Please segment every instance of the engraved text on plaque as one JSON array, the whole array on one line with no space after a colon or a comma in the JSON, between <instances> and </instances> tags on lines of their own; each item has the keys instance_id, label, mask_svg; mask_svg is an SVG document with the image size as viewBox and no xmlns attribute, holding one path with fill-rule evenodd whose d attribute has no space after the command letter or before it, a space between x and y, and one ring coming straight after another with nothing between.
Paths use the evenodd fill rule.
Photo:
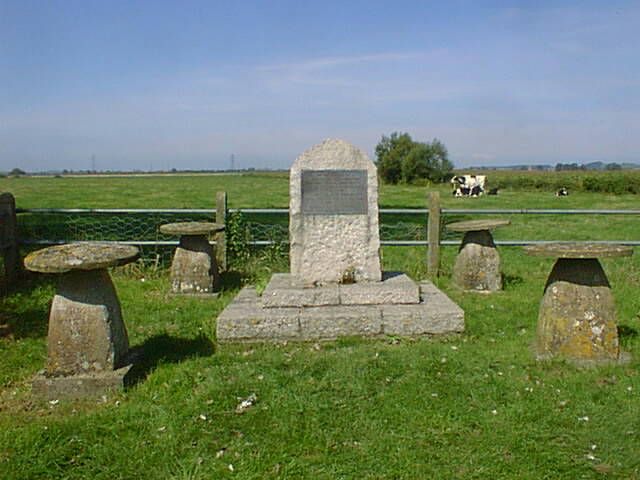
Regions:
<instances>
[{"instance_id":1,"label":"engraved text on plaque","mask_svg":"<svg viewBox=\"0 0 640 480\"><path fill-rule=\"evenodd\" d=\"M302 170L302 213L313 215L366 215L368 211L367 186L367 170Z\"/></svg>"}]
</instances>

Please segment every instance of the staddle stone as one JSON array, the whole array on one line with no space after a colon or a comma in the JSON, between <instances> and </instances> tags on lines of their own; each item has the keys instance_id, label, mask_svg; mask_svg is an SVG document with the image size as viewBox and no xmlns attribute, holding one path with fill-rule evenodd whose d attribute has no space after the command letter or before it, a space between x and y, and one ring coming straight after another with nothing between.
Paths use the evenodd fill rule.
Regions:
<instances>
[{"instance_id":1,"label":"staddle stone","mask_svg":"<svg viewBox=\"0 0 640 480\"><path fill-rule=\"evenodd\" d=\"M180 242L174 254L170 273L172 292L182 294L202 294L209 295L214 293L219 288L220 278L214 250L209 242L208 235L217 232L224 231L225 225L208 222L181 222L162 225L159 230L164 234L181 235Z\"/></svg>"},{"instance_id":2,"label":"staddle stone","mask_svg":"<svg viewBox=\"0 0 640 480\"><path fill-rule=\"evenodd\" d=\"M586 259L591 258L611 258L625 256L631 256L633 252L633 248L629 246L614 244L578 243L550 243L546 244L531 245L523 248L528 255L560 258Z\"/></svg>"},{"instance_id":3,"label":"staddle stone","mask_svg":"<svg viewBox=\"0 0 640 480\"><path fill-rule=\"evenodd\" d=\"M555 264L547 282L544 295L540 306L537 333L537 353L540 359L556 355L579 361L590 361L617 360L620 354L616 322L616 315L614 299L606 275L597 259L567 259L561 258Z\"/></svg>"},{"instance_id":4,"label":"staddle stone","mask_svg":"<svg viewBox=\"0 0 640 480\"><path fill-rule=\"evenodd\" d=\"M453 282L466 291L487 292L494 292L502 289L502 278L499 254L490 231L491 229L511 224L509 220L495 219L485 219L451 223L446 226L449 231L466 232L454 264L453 275Z\"/></svg>"},{"instance_id":5,"label":"staddle stone","mask_svg":"<svg viewBox=\"0 0 640 480\"><path fill-rule=\"evenodd\" d=\"M52 303L49 319L47 374L56 376L115 370L125 365L129 346L126 328L122 319L120 304L114 286L108 273L104 268L98 270L69 272L60 276L57 291Z\"/></svg>"},{"instance_id":6,"label":"staddle stone","mask_svg":"<svg viewBox=\"0 0 640 480\"><path fill-rule=\"evenodd\" d=\"M449 230L459 232L481 231L490 230L503 226L510 225L511 221L502 219L482 219L478 220L463 221L447 224L446 227Z\"/></svg>"},{"instance_id":7,"label":"staddle stone","mask_svg":"<svg viewBox=\"0 0 640 480\"><path fill-rule=\"evenodd\" d=\"M37 272L46 273L62 273L74 270L89 270L102 269L126 264L138 258L139 250L136 246L108 243L90 243L75 243L48 247L31 253L25 257L24 263L27 269Z\"/></svg>"},{"instance_id":8,"label":"staddle stone","mask_svg":"<svg viewBox=\"0 0 640 480\"><path fill-rule=\"evenodd\" d=\"M632 254L632 248L621 245L587 244L570 244L555 243L524 247L529 255L558 257L547 281L543 298L539 309L536 347L538 358L543 359L555 356L559 356L578 363L590 364L620 360L620 354L614 298L606 275L596 257L610 257L627 256Z\"/></svg>"},{"instance_id":9,"label":"staddle stone","mask_svg":"<svg viewBox=\"0 0 640 480\"><path fill-rule=\"evenodd\" d=\"M56 294L53 300L49 317L48 342L48 355L45 374L36 376L33 383L33 393L46 398L96 396L124 386L124 377L129 370L128 361L129 345L127 332L122 318L120 305L117 294L106 267L126 264L138 257L138 249L132 246L111 244L93 244L85 243L50 247L30 254L24 261L29 270L50 273L60 273Z\"/></svg>"},{"instance_id":10,"label":"staddle stone","mask_svg":"<svg viewBox=\"0 0 640 480\"><path fill-rule=\"evenodd\" d=\"M342 140L329 139L303 153L293 164L290 171L290 250L291 272L308 286L330 283L349 283L365 281L381 281L381 273L379 252L380 244L378 229L378 185L376 168L364 152Z\"/></svg>"},{"instance_id":11,"label":"staddle stone","mask_svg":"<svg viewBox=\"0 0 640 480\"><path fill-rule=\"evenodd\" d=\"M169 235L207 235L225 230L225 225L211 222L176 222L178 223L173 223L161 225L160 228L161 233Z\"/></svg>"}]
</instances>

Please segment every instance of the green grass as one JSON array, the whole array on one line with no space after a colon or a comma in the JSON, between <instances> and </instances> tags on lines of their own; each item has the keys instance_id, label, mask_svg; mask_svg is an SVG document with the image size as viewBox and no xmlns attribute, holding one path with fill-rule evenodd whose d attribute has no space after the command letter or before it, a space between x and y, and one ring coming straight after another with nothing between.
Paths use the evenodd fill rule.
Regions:
<instances>
[{"instance_id":1,"label":"green grass","mask_svg":"<svg viewBox=\"0 0 640 480\"><path fill-rule=\"evenodd\" d=\"M243 274L226 274L224 295L212 301L169 296L166 272L132 268L113 272L132 346L142 352L135 385L105 401L37 403L30 396L30 379L45 363L47 310L54 290L52 277L35 277L0 299L0 324L8 324L11 335L0 339L0 479L221 478L370 478L561 479L640 478L640 360L640 259L633 257L603 261L616 298L623 350L632 353L631 363L583 370L561 361L536 363L532 353L538 305L553 260L527 257L520 248L501 248L506 290L492 295L463 294L449 283L456 248L445 246L438 286L466 310L466 333L439 338L362 340L344 339L336 342L275 345L216 345L215 318L247 279L263 285L273 268L283 271L287 265L253 262ZM216 188L228 189L231 204L237 206L287 206L286 176L257 177L198 180L188 204L174 204L186 179L148 190L144 179L125 179L135 195L104 194L102 184L93 185L93 195L71 182L53 204L40 188L15 190L19 206L147 207L150 197L158 193L154 206L212 207ZM513 236L637 239L637 217L560 218L512 216L513 225L495 231L498 238ZM581 193L560 200L547 193L506 191L497 198L451 199L442 188L445 207L506 208L557 208L636 208L636 197ZM390 247L382 249L384 269L407 271L414 279L425 278L425 250L420 248ZM381 204L385 207L424 206L426 188L383 186ZM242 415L234 413L238 400L253 393L259 398L255 406ZM39 183L40 179L0 179L9 182ZM42 179L53 183L68 179Z\"/></svg>"}]
</instances>

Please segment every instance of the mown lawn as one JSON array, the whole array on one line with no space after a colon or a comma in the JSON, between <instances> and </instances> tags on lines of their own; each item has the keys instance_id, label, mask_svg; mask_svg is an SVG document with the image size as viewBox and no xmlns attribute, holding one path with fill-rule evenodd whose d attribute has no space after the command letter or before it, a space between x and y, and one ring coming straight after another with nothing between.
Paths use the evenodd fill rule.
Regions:
<instances>
[{"instance_id":1,"label":"mown lawn","mask_svg":"<svg viewBox=\"0 0 640 480\"><path fill-rule=\"evenodd\" d=\"M631 363L583 370L561 361L537 363L532 354L538 304L553 260L527 257L519 247L501 247L506 290L489 296L460 293L449 281L456 248L444 247L439 286L466 310L466 333L438 338L345 339L334 342L276 345L216 345L214 320L245 280L264 282L272 269L285 270L287 264L253 261L241 272L225 274L225 290L220 299L209 301L169 296L167 272L130 268L113 272L133 348L141 352L134 385L121 394L97 401L37 403L30 396L30 379L45 363L47 310L53 293L53 277L33 277L0 300L0 324L8 325L0 345L0 479L57 478L204 478L423 478L514 479L640 478L640 360L640 261L637 256L603 261L616 297L623 350L632 354ZM178 183L149 191L141 179L116 179L129 184L132 194L103 193L101 184L92 186L93 194L71 181L67 189L24 188L31 179L0 179L0 190L8 188L5 182L24 181L21 189L14 189L20 207L149 207L150 196L157 195L153 207L212 207L216 189L227 189L231 206L287 206L286 176L257 177L201 180L186 205L174 205L186 184ZM513 225L496 231L496 238L586 238L637 239L638 217L512 217ZM552 193L505 191L498 198L451 200L442 187L445 207L506 208L636 208L637 197L582 193L558 200ZM425 278L424 248L384 247L384 269L406 271L416 279ZM425 188L384 186L380 197L382 207L424 207ZM258 403L243 414L234 413L237 403L253 393ZM42 179L53 183L68 179Z\"/></svg>"}]
</instances>

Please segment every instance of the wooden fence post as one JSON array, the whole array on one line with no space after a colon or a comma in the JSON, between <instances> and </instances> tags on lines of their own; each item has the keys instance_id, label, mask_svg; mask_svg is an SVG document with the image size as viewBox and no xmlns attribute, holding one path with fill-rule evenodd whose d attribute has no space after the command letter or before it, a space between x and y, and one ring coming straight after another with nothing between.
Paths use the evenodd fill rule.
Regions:
<instances>
[{"instance_id":1,"label":"wooden fence post","mask_svg":"<svg viewBox=\"0 0 640 480\"><path fill-rule=\"evenodd\" d=\"M22 268L18 245L17 222L16 214L15 199L11 193L2 193L0 196L0 251L2 251L6 281L10 284L16 280Z\"/></svg>"},{"instance_id":2,"label":"wooden fence post","mask_svg":"<svg viewBox=\"0 0 640 480\"><path fill-rule=\"evenodd\" d=\"M216 255L218 266L221 271L227 271L227 256L226 239L227 235L225 230L217 234L216 241ZM225 191L221 191L216 193L216 223L222 224L226 226L227 222L227 195Z\"/></svg>"},{"instance_id":3,"label":"wooden fence post","mask_svg":"<svg viewBox=\"0 0 640 480\"><path fill-rule=\"evenodd\" d=\"M428 192L428 224L427 228L428 244L428 253L427 251L428 260L427 264L429 276L434 279L437 277L440 263L440 237L441 239L440 218L441 211L440 202L440 196L439 192Z\"/></svg>"}]
</instances>

